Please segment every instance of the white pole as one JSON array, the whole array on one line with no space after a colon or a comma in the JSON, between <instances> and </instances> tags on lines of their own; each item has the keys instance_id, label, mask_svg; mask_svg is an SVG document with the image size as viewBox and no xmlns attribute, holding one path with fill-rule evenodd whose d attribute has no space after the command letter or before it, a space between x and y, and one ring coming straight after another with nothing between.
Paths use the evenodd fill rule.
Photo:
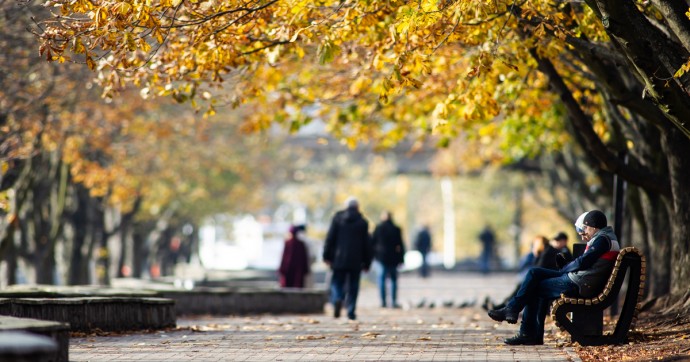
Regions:
<instances>
[{"instance_id":1,"label":"white pole","mask_svg":"<svg viewBox=\"0 0 690 362\"><path fill-rule=\"evenodd\" d=\"M441 180L441 186L443 205L444 237L443 247L443 263L445 268L450 269L455 266L455 219L452 181L450 177L444 176Z\"/></svg>"}]
</instances>

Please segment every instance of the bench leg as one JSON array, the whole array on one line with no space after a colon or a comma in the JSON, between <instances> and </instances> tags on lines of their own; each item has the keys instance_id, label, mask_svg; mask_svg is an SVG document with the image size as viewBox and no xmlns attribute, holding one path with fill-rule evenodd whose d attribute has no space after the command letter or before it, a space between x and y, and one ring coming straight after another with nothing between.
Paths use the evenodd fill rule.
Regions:
<instances>
[{"instance_id":1,"label":"bench leg","mask_svg":"<svg viewBox=\"0 0 690 362\"><path fill-rule=\"evenodd\" d=\"M603 333L603 310L593 310L585 312L577 311L578 312L573 312L572 321L574 327L582 331L582 334L588 336L601 336Z\"/></svg>"}]
</instances>

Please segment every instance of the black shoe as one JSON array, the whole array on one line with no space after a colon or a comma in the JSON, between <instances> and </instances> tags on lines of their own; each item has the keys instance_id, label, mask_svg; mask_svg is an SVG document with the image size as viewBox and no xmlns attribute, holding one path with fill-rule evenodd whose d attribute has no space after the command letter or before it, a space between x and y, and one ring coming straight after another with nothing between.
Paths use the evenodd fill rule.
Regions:
<instances>
[{"instance_id":1,"label":"black shoe","mask_svg":"<svg viewBox=\"0 0 690 362\"><path fill-rule=\"evenodd\" d=\"M339 318L341 313L342 303L343 302L339 301L334 303L334 318Z\"/></svg>"},{"instance_id":2,"label":"black shoe","mask_svg":"<svg viewBox=\"0 0 690 362\"><path fill-rule=\"evenodd\" d=\"M356 315L354 314L348 314L348 319L353 321L356 320Z\"/></svg>"},{"instance_id":3,"label":"black shoe","mask_svg":"<svg viewBox=\"0 0 690 362\"><path fill-rule=\"evenodd\" d=\"M508 308L509 307L504 307L504 308L493 310L488 311L489 317L496 321L503 322L501 321L506 321L510 324L516 324L518 318L519 312L515 312Z\"/></svg>"},{"instance_id":4,"label":"black shoe","mask_svg":"<svg viewBox=\"0 0 690 362\"><path fill-rule=\"evenodd\" d=\"M543 345L543 338L533 337L527 335L520 332L512 337L504 340L504 343L510 345Z\"/></svg>"}]
</instances>

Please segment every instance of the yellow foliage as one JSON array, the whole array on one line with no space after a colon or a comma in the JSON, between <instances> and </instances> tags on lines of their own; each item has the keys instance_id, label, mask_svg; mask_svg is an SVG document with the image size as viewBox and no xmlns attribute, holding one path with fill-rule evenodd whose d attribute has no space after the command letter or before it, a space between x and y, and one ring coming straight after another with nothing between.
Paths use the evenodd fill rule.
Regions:
<instances>
[{"instance_id":1,"label":"yellow foliage","mask_svg":"<svg viewBox=\"0 0 690 362\"><path fill-rule=\"evenodd\" d=\"M54 0L65 15L90 15L75 22L76 17L66 16L46 25L42 48L54 60L65 61L66 53L87 54L87 67L98 70L110 96L128 82L147 88L146 96L170 96L181 102L191 102L211 117L215 112L214 97L227 96L226 103L235 106L249 102L258 112L245 118L242 129L250 133L267 129L272 122L299 125L300 109L316 104L331 128L352 148L358 140L399 137L379 130L383 124L395 124L397 130L407 130L417 136L432 133L453 139L463 132L474 133L468 140L507 137L501 128L516 130L511 123L495 122L499 119L528 119L539 124L529 132L556 135L562 128L562 121L553 121L554 99L545 95L545 79L535 75L535 64L526 50L534 47L540 56L550 58L572 82L589 85L560 61L567 52L566 37L582 35L600 42L609 40L596 17L586 6L568 10L544 0L519 3L522 18L534 21L534 25L519 22L510 11L516 4L508 0L439 2L434 0L404 1L326 1L290 0L267 3L188 1L173 0L145 1L104 0L94 3L84 0ZM500 142L482 143L493 148L486 156L496 161ZM577 99L588 99L594 114L599 98L581 94ZM70 39L72 47L62 49L58 39ZM94 61L107 52L112 58L101 60L102 67ZM171 130L156 130L161 137L171 137ZM224 92L203 92L222 85ZM138 133L137 125L130 125L128 132ZM358 111L347 112L349 106Z\"/></svg>"}]
</instances>

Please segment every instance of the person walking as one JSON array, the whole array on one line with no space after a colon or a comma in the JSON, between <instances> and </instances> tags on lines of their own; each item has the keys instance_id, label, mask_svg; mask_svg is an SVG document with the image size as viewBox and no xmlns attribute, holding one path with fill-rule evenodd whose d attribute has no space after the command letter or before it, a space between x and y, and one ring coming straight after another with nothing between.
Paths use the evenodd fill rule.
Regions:
<instances>
[{"instance_id":1,"label":"person walking","mask_svg":"<svg viewBox=\"0 0 690 362\"><path fill-rule=\"evenodd\" d=\"M349 198L346 203L346 208L335 213L326 236L323 254L323 260L331 268L332 272L330 287L330 299L334 308L334 317L339 319L344 301L347 311L347 317L351 320L356 320L356 306L360 283L361 271L368 272L372 261L372 253L370 247L369 225L367 219L360 213L358 201L354 198Z\"/></svg>"},{"instance_id":2,"label":"person walking","mask_svg":"<svg viewBox=\"0 0 690 362\"><path fill-rule=\"evenodd\" d=\"M494 230L487 224L478 236L479 239L482 244L482 250L480 258L480 269L483 274L488 274L491 269L491 263L493 258L494 252L494 245L496 240Z\"/></svg>"},{"instance_id":3,"label":"person walking","mask_svg":"<svg viewBox=\"0 0 690 362\"><path fill-rule=\"evenodd\" d=\"M432 240L428 225L423 225L416 235L414 244L415 248L421 255L420 277L425 278L429 276L429 266L427 256L431 250L432 244Z\"/></svg>"},{"instance_id":4,"label":"person walking","mask_svg":"<svg viewBox=\"0 0 690 362\"><path fill-rule=\"evenodd\" d=\"M616 236L612 228L607 225L607 219L603 212L595 209L580 216L574 225L578 233L587 244L584 254L575 259L559 270L552 270L538 267L530 269L518 292L507 304L504 308L490 310L488 314L490 318L499 322L504 321L513 324L517 323L519 314L522 310L522 322L518 333L513 337L507 339L503 342L510 345L543 345L544 323L551 302L562 294L571 295L578 295L584 298L589 298L600 292L608 279L620 249Z\"/></svg>"},{"instance_id":5,"label":"person walking","mask_svg":"<svg viewBox=\"0 0 690 362\"><path fill-rule=\"evenodd\" d=\"M289 236L285 241L281 262L278 270L279 274L279 282L281 287L302 288L305 286L305 278L310 272L309 254L306 244L299 235L301 230L299 227L292 225L289 230Z\"/></svg>"},{"instance_id":6,"label":"person walking","mask_svg":"<svg viewBox=\"0 0 690 362\"><path fill-rule=\"evenodd\" d=\"M382 308L387 306L386 280L390 279L391 308L399 308L397 301L397 291L398 267L404 263L404 258L405 250L403 242L401 229L392 221L392 213L389 211L382 212L381 221L375 228L372 239L372 247L375 260L377 260L381 267L378 279Z\"/></svg>"}]
</instances>

